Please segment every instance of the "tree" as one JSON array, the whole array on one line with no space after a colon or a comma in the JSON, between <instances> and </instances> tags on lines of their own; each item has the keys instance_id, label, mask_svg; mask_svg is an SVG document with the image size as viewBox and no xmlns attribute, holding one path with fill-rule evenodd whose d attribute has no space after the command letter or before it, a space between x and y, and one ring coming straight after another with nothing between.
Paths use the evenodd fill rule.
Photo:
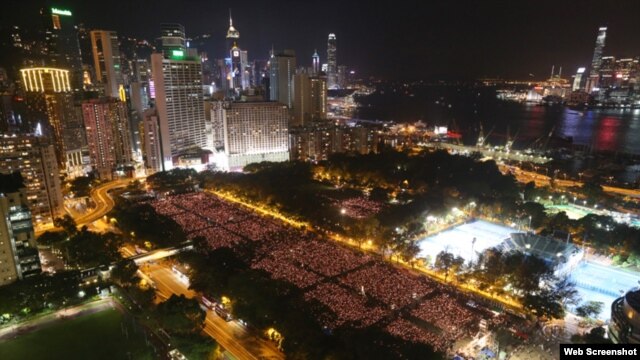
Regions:
<instances>
[{"instance_id":1,"label":"tree","mask_svg":"<svg viewBox=\"0 0 640 360\"><path fill-rule=\"evenodd\" d=\"M604 303L596 301L589 301L581 305L576 308L576 315L587 318L592 318L596 317L601 313L603 309Z\"/></svg>"},{"instance_id":2,"label":"tree","mask_svg":"<svg viewBox=\"0 0 640 360\"><path fill-rule=\"evenodd\" d=\"M74 193L76 197L84 197L89 196L91 190L93 179L90 177L83 176L85 177L77 177L70 182L71 185L70 190Z\"/></svg>"},{"instance_id":3,"label":"tree","mask_svg":"<svg viewBox=\"0 0 640 360\"><path fill-rule=\"evenodd\" d=\"M455 273L464 263L464 259L458 255L457 257L443 249L436 257L435 264L434 264L437 269L445 272L445 283L448 277L451 272Z\"/></svg>"},{"instance_id":4,"label":"tree","mask_svg":"<svg viewBox=\"0 0 640 360\"><path fill-rule=\"evenodd\" d=\"M61 243L67 239L67 234L63 231L47 231L40 235L37 239L38 244L48 246L52 246Z\"/></svg>"},{"instance_id":5,"label":"tree","mask_svg":"<svg viewBox=\"0 0 640 360\"><path fill-rule=\"evenodd\" d=\"M576 305L579 300L579 294L575 286L577 285L573 282L566 276L557 281L555 285L553 290L558 297L560 298L563 305Z\"/></svg>"},{"instance_id":6,"label":"tree","mask_svg":"<svg viewBox=\"0 0 640 360\"><path fill-rule=\"evenodd\" d=\"M400 253L401 258L402 256L403 261L408 262L413 266L415 265L415 257L419 254L421 249L417 243L410 240L406 240L401 242L399 247L397 248Z\"/></svg>"},{"instance_id":7,"label":"tree","mask_svg":"<svg viewBox=\"0 0 640 360\"><path fill-rule=\"evenodd\" d=\"M180 334L187 334L198 333L202 328L206 316L206 312L200 308L198 301L194 299L189 299L182 295L172 295L170 298L158 305L155 313L160 324L164 329L171 333Z\"/></svg>"},{"instance_id":8,"label":"tree","mask_svg":"<svg viewBox=\"0 0 640 360\"><path fill-rule=\"evenodd\" d=\"M129 295L134 302L139 306L144 309L150 308L153 304L156 294L154 288L149 288L143 289L137 286L132 286L125 290Z\"/></svg>"},{"instance_id":9,"label":"tree","mask_svg":"<svg viewBox=\"0 0 640 360\"><path fill-rule=\"evenodd\" d=\"M63 217L54 219L54 225L63 229L63 230L68 236L72 236L78 232L77 225L75 221L69 214L65 214Z\"/></svg>"},{"instance_id":10,"label":"tree","mask_svg":"<svg viewBox=\"0 0 640 360\"><path fill-rule=\"evenodd\" d=\"M111 271L111 277L115 282L124 287L129 287L137 282L137 278L136 274L138 270L138 266L136 264L133 260L123 260L116 264L116 265Z\"/></svg>"},{"instance_id":11,"label":"tree","mask_svg":"<svg viewBox=\"0 0 640 360\"><path fill-rule=\"evenodd\" d=\"M114 233L97 233L89 231L85 226L82 230L75 235L64 245L67 253L68 261L76 266L86 268L109 264L114 261L121 258L118 251L122 242L122 238L118 235Z\"/></svg>"},{"instance_id":12,"label":"tree","mask_svg":"<svg viewBox=\"0 0 640 360\"><path fill-rule=\"evenodd\" d=\"M530 311L538 317L541 317L553 319L559 319L564 317L565 313L560 300L557 295L547 290L542 290L537 292L528 293L524 296L523 301L524 308Z\"/></svg>"}]
</instances>

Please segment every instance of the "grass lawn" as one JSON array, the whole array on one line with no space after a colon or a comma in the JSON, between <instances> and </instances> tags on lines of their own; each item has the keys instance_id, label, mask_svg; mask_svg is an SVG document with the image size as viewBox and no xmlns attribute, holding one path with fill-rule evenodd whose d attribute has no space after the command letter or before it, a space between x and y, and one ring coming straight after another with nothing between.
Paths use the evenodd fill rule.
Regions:
<instances>
[{"instance_id":1,"label":"grass lawn","mask_svg":"<svg viewBox=\"0 0 640 360\"><path fill-rule=\"evenodd\" d=\"M60 321L31 333L20 336L16 339L0 342L0 359L6 360L31 359L29 360L51 359L152 359L153 351L146 344L141 330L135 329L130 321L126 321L123 315L115 310L107 310L96 313L82 316L75 319ZM123 333L124 328L128 336Z\"/></svg>"}]
</instances>

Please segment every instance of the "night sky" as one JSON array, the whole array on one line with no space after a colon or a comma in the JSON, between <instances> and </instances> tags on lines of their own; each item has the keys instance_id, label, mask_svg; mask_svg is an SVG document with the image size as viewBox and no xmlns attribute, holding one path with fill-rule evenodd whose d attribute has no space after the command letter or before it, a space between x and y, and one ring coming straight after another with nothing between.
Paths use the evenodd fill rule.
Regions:
<instances>
[{"instance_id":1,"label":"night sky","mask_svg":"<svg viewBox=\"0 0 640 360\"><path fill-rule=\"evenodd\" d=\"M347 65L362 73L394 79L473 78L483 76L496 76L525 79L532 73L538 79L547 76L552 65L563 66L563 73L574 73L577 66L589 66L598 26L609 26L605 55L624 57L640 55L640 0L592 1L378 1L347 1L263 0L259 1L173 0L107 0L103 1L61 0L53 4L72 10L76 23L84 22L88 28L101 28L151 40L158 36L160 22L178 22L184 24L189 37L208 32L218 37L217 48L222 52L228 21L228 8L232 9L235 27L240 31L240 46L248 50L250 59L266 58L272 45L277 49L290 48L296 50L299 64L309 64L314 48L318 49L322 62L326 62L326 40L329 32L335 32L338 39L338 63ZM37 20L38 7L45 1L33 0L3 0L0 15L1 25L13 24L26 25ZM211 54L215 59L223 54Z\"/></svg>"}]
</instances>

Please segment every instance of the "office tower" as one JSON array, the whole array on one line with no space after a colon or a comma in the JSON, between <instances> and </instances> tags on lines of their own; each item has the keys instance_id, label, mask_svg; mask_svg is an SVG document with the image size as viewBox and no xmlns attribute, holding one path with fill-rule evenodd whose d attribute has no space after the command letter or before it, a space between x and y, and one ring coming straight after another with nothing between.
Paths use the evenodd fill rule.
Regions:
<instances>
[{"instance_id":1,"label":"office tower","mask_svg":"<svg viewBox=\"0 0 640 360\"><path fill-rule=\"evenodd\" d=\"M216 165L226 170L239 170L250 163L269 161L277 162L289 160L288 141L288 133L289 111L285 105L274 102L233 102L222 104L221 111L212 111L212 122L223 124L224 147L224 160Z\"/></svg>"},{"instance_id":2,"label":"office tower","mask_svg":"<svg viewBox=\"0 0 640 360\"><path fill-rule=\"evenodd\" d=\"M599 27L598 34L596 40L590 71L590 75L588 81L587 80L586 92L589 93L595 88L599 88L599 73L601 65L603 52L605 45L607 27Z\"/></svg>"},{"instance_id":3,"label":"office tower","mask_svg":"<svg viewBox=\"0 0 640 360\"><path fill-rule=\"evenodd\" d=\"M103 85L105 90L104 92L105 96L113 98L119 98L124 101L121 97L121 90L123 87L123 80L121 70L121 61L117 34L115 31L97 30L93 30L90 33L96 78L97 82Z\"/></svg>"},{"instance_id":4,"label":"office tower","mask_svg":"<svg viewBox=\"0 0 640 360\"><path fill-rule=\"evenodd\" d=\"M577 71L572 85L572 91L577 91L581 89L582 87L583 75L586 69L584 67L580 67Z\"/></svg>"},{"instance_id":5,"label":"office tower","mask_svg":"<svg viewBox=\"0 0 640 360\"><path fill-rule=\"evenodd\" d=\"M233 47L238 45L238 43L240 36L239 31L236 30L233 25L232 20L231 13L230 11L229 18L229 26L226 37L226 49L230 51Z\"/></svg>"},{"instance_id":6,"label":"office tower","mask_svg":"<svg viewBox=\"0 0 640 360\"><path fill-rule=\"evenodd\" d=\"M328 37L327 54L327 84L329 89L334 89L338 88L338 81L337 77L338 73L337 64L337 50L336 37L334 33L330 33Z\"/></svg>"},{"instance_id":7,"label":"office tower","mask_svg":"<svg viewBox=\"0 0 640 360\"><path fill-rule=\"evenodd\" d=\"M143 116L141 136L141 145L145 167L148 175L162 170L162 156L161 149L160 128L158 115L156 109L152 108L146 110Z\"/></svg>"},{"instance_id":8,"label":"office tower","mask_svg":"<svg viewBox=\"0 0 640 360\"><path fill-rule=\"evenodd\" d=\"M70 10L51 7L53 8L43 8L40 12L43 18L46 31L46 43L47 65L59 68L70 70L70 82L72 91L76 92L82 90L83 86L83 78L82 59L78 37L78 32L73 20L72 14Z\"/></svg>"},{"instance_id":9,"label":"office tower","mask_svg":"<svg viewBox=\"0 0 640 360\"><path fill-rule=\"evenodd\" d=\"M320 58L317 52L317 50L315 50L313 55L312 56L312 76L318 76L320 72Z\"/></svg>"},{"instance_id":10,"label":"office tower","mask_svg":"<svg viewBox=\"0 0 640 360\"><path fill-rule=\"evenodd\" d=\"M604 88L613 86L614 84L616 73L616 61L615 57L611 56L603 56L601 59L600 65L598 85L599 88Z\"/></svg>"},{"instance_id":11,"label":"office tower","mask_svg":"<svg viewBox=\"0 0 640 360\"><path fill-rule=\"evenodd\" d=\"M325 120L327 116L326 117L327 105L327 83L325 77L314 76L309 78L310 84L310 112L312 120L316 121Z\"/></svg>"},{"instance_id":12,"label":"office tower","mask_svg":"<svg viewBox=\"0 0 640 360\"><path fill-rule=\"evenodd\" d=\"M173 160L185 151L206 146L204 100L202 84L202 65L199 57L189 53L184 49L174 49L168 57L161 53L152 54L151 59L152 75L157 108L160 124L160 130L162 142L163 170L170 170L173 166Z\"/></svg>"},{"instance_id":13,"label":"office tower","mask_svg":"<svg viewBox=\"0 0 640 360\"><path fill-rule=\"evenodd\" d=\"M39 274L41 270L32 217L27 199L27 193L23 179L19 172L8 174L0 174L0 286L6 285L20 279Z\"/></svg>"},{"instance_id":14,"label":"office tower","mask_svg":"<svg viewBox=\"0 0 640 360\"><path fill-rule=\"evenodd\" d=\"M239 45L239 40L240 36L239 31L234 28L230 13L230 25L226 37L227 48L229 52L228 70L227 71L228 89L234 91L237 96L240 91L249 88L248 56L247 51L241 49Z\"/></svg>"},{"instance_id":15,"label":"office tower","mask_svg":"<svg viewBox=\"0 0 640 360\"><path fill-rule=\"evenodd\" d=\"M338 87L343 89L348 87L347 79L348 81L347 67L343 65L339 65L341 66L338 66L338 73L337 77Z\"/></svg>"},{"instance_id":16,"label":"office tower","mask_svg":"<svg viewBox=\"0 0 640 360\"><path fill-rule=\"evenodd\" d=\"M25 101L27 108L27 117L32 130L39 124L42 126L44 134L51 138L56 148L56 154L60 167L65 167L66 150L73 145L65 146L65 131L74 132L74 125L77 121L75 111L73 107L73 97L69 71L55 68L29 68L20 70L22 83L25 93Z\"/></svg>"},{"instance_id":17,"label":"office tower","mask_svg":"<svg viewBox=\"0 0 640 360\"><path fill-rule=\"evenodd\" d=\"M160 25L161 29L160 46L163 54L166 57L173 55L173 51L184 51L186 48L186 39L184 26L180 24L172 23L164 23Z\"/></svg>"},{"instance_id":18,"label":"office tower","mask_svg":"<svg viewBox=\"0 0 640 360\"><path fill-rule=\"evenodd\" d=\"M311 121L311 95L309 75L302 69L299 69L293 77L293 97L294 101L292 111L292 116L289 128L293 127L301 126Z\"/></svg>"},{"instance_id":19,"label":"office tower","mask_svg":"<svg viewBox=\"0 0 640 360\"><path fill-rule=\"evenodd\" d=\"M0 135L0 172L5 174L19 171L25 181L28 205L34 218L34 222L37 226L49 224L56 218L64 215L63 200L61 190L60 175L54 148L46 138L36 136L32 134L17 134L9 135Z\"/></svg>"},{"instance_id":20,"label":"office tower","mask_svg":"<svg viewBox=\"0 0 640 360\"><path fill-rule=\"evenodd\" d=\"M277 101L288 106L290 109L293 105L292 79L296 68L296 61L295 52L292 50L284 50L282 53L272 54L270 61L270 95L269 99L272 101Z\"/></svg>"},{"instance_id":21,"label":"office tower","mask_svg":"<svg viewBox=\"0 0 640 360\"><path fill-rule=\"evenodd\" d=\"M91 99L82 103L82 108L91 165L101 179L112 179L113 173L118 167L130 165L132 153L130 138L130 130L127 107L125 103L113 98Z\"/></svg>"}]
</instances>

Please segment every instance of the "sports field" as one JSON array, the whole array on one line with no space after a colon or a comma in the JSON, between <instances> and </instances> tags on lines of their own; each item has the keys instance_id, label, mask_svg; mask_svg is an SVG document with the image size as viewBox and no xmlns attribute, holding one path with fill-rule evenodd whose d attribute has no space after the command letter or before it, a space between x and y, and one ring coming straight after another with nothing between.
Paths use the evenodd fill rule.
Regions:
<instances>
[{"instance_id":1,"label":"sports field","mask_svg":"<svg viewBox=\"0 0 640 360\"><path fill-rule=\"evenodd\" d=\"M512 228L495 224L486 221L478 220L473 222L460 225L420 240L418 243L421 249L418 257L429 257L433 263L438 253L445 250L457 256L461 256L467 262L475 259L478 253L482 252L488 248L494 247L501 243L513 233L518 231Z\"/></svg>"},{"instance_id":2,"label":"sports field","mask_svg":"<svg viewBox=\"0 0 640 360\"><path fill-rule=\"evenodd\" d=\"M571 272L570 279L574 281L582 302L594 301L604 302L603 312L597 317L604 320L610 319L610 309L613 301L627 291L633 288L638 287L640 279L640 274L634 272L626 271L603 265L587 261L583 261Z\"/></svg>"},{"instance_id":3,"label":"sports field","mask_svg":"<svg viewBox=\"0 0 640 360\"><path fill-rule=\"evenodd\" d=\"M105 310L99 312L68 320L61 320L28 334L22 335L14 339L0 342L0 360L10 360L89 359L153 359L153 351L146 345L144 335L129 322L116 310Z\"/></svg>"}]
</instances>

